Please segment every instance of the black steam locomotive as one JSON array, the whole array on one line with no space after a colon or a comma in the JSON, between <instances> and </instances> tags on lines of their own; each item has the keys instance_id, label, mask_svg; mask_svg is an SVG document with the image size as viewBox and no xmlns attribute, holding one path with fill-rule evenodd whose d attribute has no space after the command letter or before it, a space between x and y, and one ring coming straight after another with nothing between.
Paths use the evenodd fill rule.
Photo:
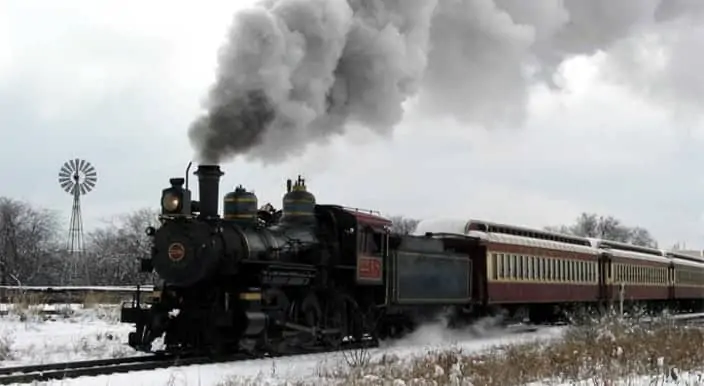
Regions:
<instances>
[{"instance_id":1,"label":"black steam locomotive","mask_svg":"<svg viewBox=\"0 0 704 386\"><path fill-rule=\"evenodd\" d=\"M151 257L141 261L141 272L156 272L160 281L148 302L140 302L139 293L132 303L122 306L121 322L136 324L136 331L129 334L129 345L141 351L152 351L153 340L162 336L168 352L194 351L216 353L240 351L285 353L323 346L338 346L344 341L374 340L407 329L423 317L451 305L458 313L471 302L471 260L462 248L472 241L467 238L459 243L451 239L390 235L391 222L376 214L334 205L318 205L302 179L287 184L282 210L276 211L270 205L259 210L256 196L240 186L224 196L223 217L218 216L220 167L213 165L200 165L197 171L200 201L193 201L185 178L172 178L170 187L162 191L160 227L146 229L153 242Z\"/></svg>"}]
</instances>

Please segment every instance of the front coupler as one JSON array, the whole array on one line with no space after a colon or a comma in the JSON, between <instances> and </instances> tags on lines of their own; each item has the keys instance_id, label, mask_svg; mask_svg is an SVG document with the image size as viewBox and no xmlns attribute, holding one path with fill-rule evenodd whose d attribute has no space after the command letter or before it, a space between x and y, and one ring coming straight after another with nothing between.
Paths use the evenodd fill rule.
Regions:
<instances>
[{"instance_id":1,"label":"front coupler","mask_svg":"<svg viewBox=\"0 0 704 386\"><path fill-rule=\"evenodd\" d=\"M141 297L142 293L138 285L136 292L133 297L132 301L122 303L121 307L120 318L120 323L131 323L135 324L136 330L128 334L128 345L139 351L147 352L151 352L151 345L153 340L161 334L156 331L155 327L159 326L162 323L155 323L159 316L154 314L154 306L158 299L159 295L154 296L145 305L141 301ZM146 306L151 304L151 308Z\"/></svg>"}]
</instances>

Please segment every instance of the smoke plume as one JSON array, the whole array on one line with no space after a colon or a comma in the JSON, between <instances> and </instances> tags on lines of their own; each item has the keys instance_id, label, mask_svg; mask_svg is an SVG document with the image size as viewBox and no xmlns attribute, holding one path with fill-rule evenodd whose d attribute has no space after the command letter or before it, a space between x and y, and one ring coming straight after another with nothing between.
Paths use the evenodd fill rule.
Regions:
<instances>
[{"instance_id":1,"label":"smoke plume","mask_svg":"<svg viewBox=\"0 0 704 386\"><path fill-rule=\"evenodd\" d=\"M311 143L325 141L348 130L366 128L387 136L404 117L404 102L415 97L422 113L450 116L461 121L490 128L518 126L524 121L530 86L540 82L556 88L554 77L562 62L578 55L607 54L604 69L608 78L665 105L700 108L704 82L701 72L704 56L699 54L704 38L704 27L700 26L704 13L704 1L696 0L338 0L263 0L252 8L237 13L219 54L217 75L204 106L205 113L194 121L188 132L202 162L221 162L238 155L275 163L302 152Z\"/></svg>"}]
</instances>

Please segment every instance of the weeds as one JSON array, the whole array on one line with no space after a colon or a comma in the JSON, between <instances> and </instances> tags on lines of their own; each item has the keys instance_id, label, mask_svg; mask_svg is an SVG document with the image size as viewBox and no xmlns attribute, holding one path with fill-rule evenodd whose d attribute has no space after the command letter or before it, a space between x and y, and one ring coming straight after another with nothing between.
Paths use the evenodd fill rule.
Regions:
<instances>
[{"instance_id":1,"label":"weeds","mask_svg":"<svg viewBox=\"0 0 704 386\"><path fill-rule=\"evenodd\" d=\"M14 359L14 355L13 348L14 340L12 336L5 333L0 336L0 361L4 361Z\"/></svg>"},{"instance_id":2,"label":"weeds","mask_svg":"<svg viewBox=\"0 0 704 386\"><path fill-rule=\"evenodd\" d=\"M85 294L82 301L83 308L94 308L101 305L112 304L120 304L124 299L125 295L107 292L98 292L90 291Z\"/></svg>"},{"instance_id":3,"label":"weeds","mask_svg":"<svg viewBox=\"0 0 704 386\"><path fill-rule=\"evenodd\" d=\"M90 291L80 298L76 299L77 303L56 303L50 304L51 296L41 293L25 293L9 298L10 303L0 304L1 309L0 314L15 318L22 322L34 322L49 321L59 319L70 319L70 321L80 321L87 316L115 323L119 318L119 310L120 298L119 294L95 292Z\"/></svg>"},{"instance_id":4,"label":"weeds","mask_svg":"<svg viewBox=\"0 0 704 386\"><path fill-rule=\"evenodd\" d=\"M361 349L347 350L342 352L343 357L346 363L349 367L354 369L363 368L369 365L371 360L371 354L368 349L364 348L359 348Z\"/></svg>"},{"instance_id":5,"label":"weeds","mask_svg":"<svg viewBox=\"0 0 704 386\"><path fill-rule=\"evenodd\" d=\"M522 385L533 382L552 384L584 382L595 385L612 384L616 381L644 375L650 376L653 384L662 384L666 379L677 380L680 371L692 371L702 367L704 363L704 331L701 327L681 326L665 320L657 320L646 323L639 320L625 320L611 316L602 319L584 321L581 325L567 328L562 340L540 341L496 347L480 353L465 353L459 348L429 352L423 356L402 360L398 357L388 356L361 365L349 364L347 370L337 369L326 374L325 383L337 385L379 385L394 384L417 385L495 385L499 386Z\"/></svg>"}]
</instances>

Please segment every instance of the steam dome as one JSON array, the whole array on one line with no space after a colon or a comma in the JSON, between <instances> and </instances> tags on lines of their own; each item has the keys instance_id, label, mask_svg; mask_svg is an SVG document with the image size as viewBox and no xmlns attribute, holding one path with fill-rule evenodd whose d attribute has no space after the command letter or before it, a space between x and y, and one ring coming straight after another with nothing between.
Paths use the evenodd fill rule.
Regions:
<instances>
[{"instance_id":1,"label":"steam dome","mask_svg":"<svg viewBox=\"0 0 704 386\"><path fill-rule=\"evenodd\" d=\"M229 193L224 196L224 219L226 220L235 222L241 225L254 225L257 219L258 205L258 201L256 195L252 192L246 191L240 184L235 190Z\"/></svg>"},{"instance_id":2,"label":"steam dome","mask_svg":"<svg viewBox=\"0 0 704 386\"><path fill-rule=\"evenodd\" d=\"M315 221L315 207L316 203L314 195L306 190L305 181L299 176L297 181L291 187L291 180L288 181L288 190L283 199L282 217L281 221L285 223L306 223Z\"/></svg>"}]
</instances>

